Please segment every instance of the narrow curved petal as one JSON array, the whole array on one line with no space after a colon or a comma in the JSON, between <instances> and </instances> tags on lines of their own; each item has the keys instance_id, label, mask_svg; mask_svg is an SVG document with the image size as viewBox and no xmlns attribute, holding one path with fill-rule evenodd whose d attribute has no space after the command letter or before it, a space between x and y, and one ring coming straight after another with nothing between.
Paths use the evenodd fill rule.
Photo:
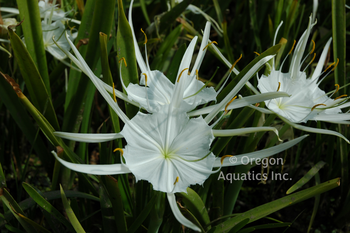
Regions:
<instances>
[{"instance_id":1,"label":"narrow curved petal","mask_svg":"<svg viewBox=\"0 0 350 233\"><path fill-rule=\"evenodd\" d=\"M339 137L343 139L348 143L350 144L350 141L343 135L337 132L329 130L314 128L301 125L294 123L290 121L283 117L279 116L280 118L288 124L297 129L302 130L307 132L316 133L331 135Z\"/></svg>"},{"instance_id":2,"label":"narrow curved petal","mask_svg":"<svg viewBox=\"0 0 350 233\"><path fill-rule=\"evenodd\" d=\"M242 78L238 83L224 99L219 103L215 109L206 116L205 121L208 123L214 119L214 118L221 109L225 107L230 100L238 93L245 84L256 72L259 68L275 56L273 55L269 56L267 56L258 61Z\"/></svg>"},{"instance_id":3,"label":"narrow curved petal","mask_svg":"<svg viewBox=\"0 0 350 233\"><path fill-rule=\"evenodd\" d=\"M94 143L104 142L113 140L121 138L124 136L119 133L103 133L99 134L93 133L71 133L63 132L55 131L57 132L53 132L55 136L57 136L61 138L72 140L81 142Z\"/></svg>"},{"instance_id":4,"label":"narrow curved petal","mask_svg":"<svg viewBox=\"0 0 350 233\"><path fill-rule=\"evenodd\" d=\"M66 161L59 158L56 152L52 151L51 153L55 156L56 159L66 167L77 172L96 175L108 175L123 174L130 173L130 171L125 165L121 164L115 164L97 165L81 164L71 163Z\"/></svg>"},{"instance_id":5,"label":"narrow curved petal","mask_svg":"<svg viewBox=\"0 0 350 233\"><path fill-rule=\"evenodd\" d=\"M200 228L198 227L190 221L183 216L178 207L176 201L175 195L172 193L167 193L167 197L169 202L169 204L173 213L175 217L180 223L186 227L187 227L195 231L201 232Z\"/></svg>"},{"instance_id":6,"label":"narrow curved petal","mask_svg":"<svg viewBox=\"0 0 350 233\"><path fill-rule=\"evenodd\" d=\"M132 8L134 0L132 0L130 4L129 10L128 19L133 36L133 40L134 44L136 58L139 66L142 72L142 73L146 73L148 70L145 62L140 51L136 38L133 26L132 15Z\"/></svg>"},{"instance_id":7,"label":"narrow curved petal","mask_svg":"<svg viewBox=\"0 0 350 233\"><path fill-rule=\"evenodd\" d=\"M249 105L248 107L252 108L262 113L267 114L274 114L276 113L272 111L264 108L253 106L255 105Z\"/></svg>"},{"instance_id":8,"label":"narrow curved petal","mask_svg":"<svg viewBox=\"0 0 350 233\"><path fill-rule=\"evenodd\" d=\"M234 136L252 133L258 132L271 131L275 133L280 141L282 141L279 137L278 130L274 127L247 127L249 128L233 129L216 130L212 130L215 137L223 137Z\"/></svg>"},{"instance_id":9,"label":"narrow curved petal","mask_svg":"<svg viewBox=\"0 0 350 233\"><path fill-rule=\"evenodd\" d=\"M289 141L276 146L261 150L249 153L238 155L231 157L225 158L223 162L223 164L221 164L221 158L217 158L214 164L214 167L220 167L234 166L250 164L257 159L260 159L268 157L281 152L295 145L308 136L309 135L305 135ZM236 159L231 159L234 158Z\"/></svg>"},{"instance_id":10,"label":"narrow curved petal","mask_svg":"<svg viewBox=\"0 0 350 233\"><path fill-rule=\"evenodd\" d=\"M15 8L7 7L0 7L0 11L14 14L19 14L19 10Z\"/></svg>"},{"instance_id":11,"label":"narrow curved petal","mask_svg":"<svg viewBox=\"0 0 350 233\"><path fill-rule=\"evenodd\" d=\"M322 69L325 63L325 60L327 56L329 47L331 43L332 39L331 37L327 42L323 50L317 65L315 69L311 78L311 80L316 80L316 83L322 71Z\"/></svg>"},{"instance_id":12,"label":"narrow curved petal","mask_svg":"<svg viewBox=\"0 0 350 233\"><path fill-rule=\"evenodd\" d=\"M111 108L115 111L122 121L127 122L129 121L129 119L114 101L110 95L101 84L98 80L99 80L99 78L95 76L77 49L72 42L68 39L67 40L71 47L77 58L76 58L71 54L67 51L64 51L71 60L87 75L94 84L100 93L108 103ZM67 33L66 36L67 38Z\"/></svg>"},{"instance_id":13,"label":"narrow curved petal","mask_svg":"<svg viewBox=\"0 0 350 233\"><path fill-rule=\"evenodd\" d=\"M260 94L239 98L241 99L235 100L228 106L227 105L227 110L235 109L247 106L251 104L253 104L280 97L289 97L289 94L285 92L268 92L266 93ZM212 105L201 109L195 110L191 112L188 113L189 116L196 116L210 113L212 111L216 108L218 104L214 105ZM226 110L224 106L221 110L222 111Z\"/></svg>"}]
</instances>

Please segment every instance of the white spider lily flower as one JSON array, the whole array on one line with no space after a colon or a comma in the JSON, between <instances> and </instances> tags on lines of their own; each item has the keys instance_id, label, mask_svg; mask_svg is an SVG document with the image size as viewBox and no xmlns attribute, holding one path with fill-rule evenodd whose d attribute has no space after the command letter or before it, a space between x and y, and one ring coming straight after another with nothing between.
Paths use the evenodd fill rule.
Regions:
<instances>
[{"instance_id":1,"label":"white spider lily flower","mask_svg":"<svg viewBox=\"0 0 350 233\"><path fill-rule=\"evenodd\" d=\"M142 56L135 36L132 18L132 7L133 1L131 1L128 19L133 34L133 38L136 56L137 61L142 73L139 85L136 84L129 84L128 87L124 87L130 99L138 103L149 112L157 112L163 106L169 104L177 86L179 85L183 87L182 96L186 104L183 105L185 111L193 110L196 106L215 100L217 94L213 87L208 88L204 87L204 83L198 80L198 70L201 64L207 49L208 42L210 31L210 22L206 24L199 52L191 72L189 70L194 50L197 40L197 36L193 38L184 55L178 70L177 77L177 81L173 85L164 74L157 70L151 71L147 57L146 59L146 63ZM140 85L149 87L146 88Z\"/></svg>"},{"instance_id":2,"label":"white spider lily flower","mask_svg":"<svg viewBox=\"0 0 350 233\"><path fill-rule=\"evenodd\" d=\"M70 46L68 42L68 40L74 40L74 38L73 34L71 34L69 30L66 30L64 25L63 25L61 21L57 21L49 25L45 19L42 23L43 39L45 50L46 50L53 56L59 60L63 60L67 57L65 53L59 48L61 48L65 50L70 50ZM67 38L65 35L66 32L69 36ZM56 43L52 40L55 39Z\"/></svg>"},{"instance_id":3,"label":"white spider lily flower","mask_svg":"<svg viewBox=\"0 0 350 233\"><path fill-rule=\"evenodd\" d=\"M261 93L265 93L275 91L282 91L288 93L291 97L283 97L265 101L267 108L278 115L289 124L296 128L311 132L315 132L336 135L349 142L343 135L329 130L319 130L295 124L298 123L304 123L310 120L317 120L335 123L350 124L350 114L341 112L342 105L346 102L347 98L341 98L347 95L345 95L334 99L330 98L339 90L339 85L336 84L337 90L328 94L319 88L319 84L324 79L318 80L326 71L330 72L335 69L337 64L333 63L322 73L322 69L325 62L328 51L332 38L329 39L324 48L315 70L312 76L308 79L305 71L300 69L306 58L302 59L312 27L316 24L312 22L312 17L310 16L308 27L301 37L295 48L292 58L291 64L288 73L282 73L282 67L285 60L283 61L279 70L277 70L273 61L272 71L268 76L262 75L258 80L258 88ZM314 46L309 55L313 54L314 58L311 61L307 66L313 62L316 54L313 53ZM282 24L282 22L277 29L274 41L275 42L278 30ZM290 55L293 48L289 53ZM330 68L334 65L333 69Z\"/></svg>"},{"instance_id":4,"label":"white spider lily flower","mask_svg":"<svg viewBox=\"0 0 350 233\"><path fill-rule=\"evenodd\" d=\"M0 23L0 37L1 37L7 34L8 30L8 27L12 25L15 26L18 24L17 20L14 18L4 18L6 19L2 19L2 23ZM15 27L13 27L12 30L15 31Z\"/></svg>"},{"instance_id":5,"label":"white spider lily flower","mask_svg":"<svg viewBox=\"0 0 350 233\"><path fill-rule=\"evenodd\" d=\"M56 6L59 6L54 4L56 3L51 3L47 0L40 0L38 3L41 18L49 18L53 21L63 20L63 21L67 20L76 24L80 24L82 22L81 21L69 18L66 17L69 12L65 12L61 9ZM0 7L0 11L5 12L12 14L18 15L19 14L19 10L15 8L7 7Z\"/></svg>"},{"instance_id":6,"label":"white spider lily flower","mask_svg":"<svg viewBox=\"0 0 350 233\"><path fill-rule=\"evenodd\" d=\"M226 157L216 158L210 150L211 144L215 136L227 136L240 135L260 131L272 131L277 133L276 129L271 127L238 129L234 130L212 130L214 124L210 126L202 117L190 119L181 106L187 103L182 98L185 87L185 82L179 82L174 88L173 95L168 105L164 106L157 112L150 114L139 113L130 120L122 111L109 93L103 82L96 77L86 63L72 42L68 41L76 57L65 50L66 55L88 76L111 107L125 124L123 129L120 133L106 134L74 134L55 131L55 135L63 138L89 142L101 142L124 137L127 143L124 149L118 148L125 160L125 163L110 165L98 165L76 164L65 161L60 158L53 152L57 159L65 166L75 171L97 175L133 173L137 180L147 180L152 184L154 189L167 193L169 203L176 219L185 226L197 231L201 231L198 227L183 216L177 206L174 193L179 192L186 192L186 188L193 184L203 184L210 174L216 172L213 167L227 166L231 163L233 167L242 163L224 162ZM259 152L259 157L267 157L280 152L294 145L305 137L301 137L288 142ZM244 84L244 80L248 80L256 70L274 56L270 56L262 59L242 79L241 88ZM251 158L258 155L249 153L244 156ZM213 110L217 112L221 111L221 105ZM230 95L231 96L240 89L235 88ZM221 104L229 105L225 100ZM180 80L186 76L179 75Z\"/></svg>"}]
</instances>

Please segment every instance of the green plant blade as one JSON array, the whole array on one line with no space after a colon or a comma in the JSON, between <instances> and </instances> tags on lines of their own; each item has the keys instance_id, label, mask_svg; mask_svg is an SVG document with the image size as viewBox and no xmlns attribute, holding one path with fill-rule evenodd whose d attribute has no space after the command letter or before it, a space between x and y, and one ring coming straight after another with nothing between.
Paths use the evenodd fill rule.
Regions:
<instances>
[{"instance_id":1,"label":"green plant blade","mask_svg":"<svg viewBox=\"0 0 350 233\"><path fill-rule=\"evenodd\" d=\"M331 180L307 189L287 196L268 203L257 207L241 214L224 222L213 228L210 232L220 233L229 230L244 219L249 218L251 223L259 219L277 211L288 206L292 205L305 200L321 193L326 192L339 186L340 184L340 178L335 179Z\"/></svg>"},{"instance_id":2,"label":"green plant blade","mask_svg":"<svg viewBox=\"0 0 350 233\"><path fill-rule=\"evenodd\" d=\"M318 172L326 163L322 161L320 161L315 165L295 184L287 190L286 194L290 194L294 192L300 188L305 184L314 176L318 173Z\"/></svg>"},{"instance_id":3,"label":"green plant blade","mask_svg":"<svg viewBox=\"0 0 350 233\"><path fill-rule=\"evenodd\" d=\"M0 200L2 200L2 203L5 204L10 211L13 215L23 227L27 232L32 233L32 232L35 233L37 232L33 226L26 221L20 216L24 216L24 213L18 204L13 198L10 194L6 189L1 188L0 190L1 194L0 196Z\"/></svg>"},{"instance_id":4,"label":"green plant blade","mask_svg":"<svg viewBox=\"0 0 350 233\"><path fill-rule=\"evenodd\" d=\"M82 227L79 221L75 215L71 207L70 206L66 197L63 189L61 185L60 184L60 189L63 205L65 209L67 216L69 219L76 232L85 232L85 231Z\"/></svg>"},{"instance_id":5,"label":"green plant blade","mask_svg":"<svg viewBox=\"0 0 350 233\"><path fill-rule=\"evenodd\" d=\"M14 55L18 63L20 70L33 103L38 108L41 113L46 113L44 114L49 121L54 127L58 131L59 127L57 119L52 102L49 91L50 87L46 86L39 72L26 47L16 33L9 27L8 33L9 32L11 44L14 52Z\"/></svg>"},{"instance_id":6,"label":"green plant blade","mask_svg":"<svg viewBox=\"0 0 350 233\"><path fill-rule=\"evenodd\" d=\"M206 208L205 205L200 197L195 191L190 188L187 188L187 193L179 193L179 195L184 199L182 199L186 206L186 207L194 216L200 223L203 226L209 226L207 230L211 228L209 224L210 222L209 216Z\"/></svg>"},{"instance_id":7,"label":"green plant blade","mask_svg":"<svg viewBox=\"0 0 350 233\"><path fill-rule=\"evenodd\" d=\"M22 185L23 187L32 199L40 206L46 211L52 215L59 221L63 224L72 232L74 231L73 227L72 226L62 214L54 207L30 185L24 182Z\"/></svg>"},{"instance_id":8,"label":"green plant blade","mask_svg":"<svg viewBox=\"0 0 350 233\"><path fill-rule=\"evenodd\" d=\"M39 8L37 0L17 0L17 3L20 15L21 20L23 20L22 27L26 43L29 53L37 67L43 82L46 88L48 96L49 96L51 100L51 92L49 78L44 45L43 40L42 28Z\"/></svg>"},{"instance_id":9,"label":"green plant blade","mask_svg":"<svg viewBox=\"0 0 350 233\"><path fill-rule=\"evenodd\" d=\"M171 26L176 19L178 17L183 13L188 6L193 0L184 0L173 8L163 16L162 15L161 20L159 26L159 32L161 33L163 32Z\"/></svg>"}]
</instances>

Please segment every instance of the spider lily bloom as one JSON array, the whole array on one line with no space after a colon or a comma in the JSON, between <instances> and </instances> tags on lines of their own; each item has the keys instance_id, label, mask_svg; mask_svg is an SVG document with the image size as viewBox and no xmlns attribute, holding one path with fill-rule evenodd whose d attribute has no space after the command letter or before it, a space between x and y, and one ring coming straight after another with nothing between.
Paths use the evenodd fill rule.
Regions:
<instances>
[{"instance_id":1,"label":"spider lily bloom","mask_svg":"<svg viewBox=\"0 0 350 233\"><path fill-rule=\"evenodd\" d=\"M324 121L335 123L346 124L350 124L350 114L346 113L342 113L341 109L349 106L346 102L347 98L341 98L346 96L346 95L333 99L330 98L340 89L338 84L336 91L327 94L319 88L319 85L324 78L318 79L326 72L325 78L329 72L335 69L337 64L333 63L326 70L322 72L322 68L326 58L332 38L329 39L324 48L316 68L312 76L308 79L305 72L300 69L306 58L302 59L311 29L314 25L310 17L308 29L304 32L296 46L292 58L288 74L281 71L285 60L283 61L279 70L276 70L273 64L271 73L267 76L263 75L258 80L258 89L263 93L274 91L283 91L289 94L291 97L283 97L265 101L267 108L271 110L270 113L275 113L287 123L296 128L310 132L329 134L338 136L349 142L344 136L336 132L308 127L296 124L297 123L304 123L309 120ZM316 56L311 49L311 53L314 57L309 64L311 64ZM282 22L277 29L274 41L275 42L278 30L282 24ZM292 50L288 53L291 54Z\"/></svg>"},{"instance_id":2,"label":"spider lily bloom","mask_svg":"<svg viewBox=\"0 0 350 233\"><path fill-rule=\"evenodd\" d=\"M141 75L140 84L130 84L125 88L129 98L140 104L144 108L150 112L157 112L161 107L170 103L170 99L177 85L181 84L185 88L183 92L183 99L188 105L184 111L188 111L193 109L197 106L211 101L216 99L216 93L213 87L206 88L203 82L197 80L198 74L198 70L201 64L207 49L210 30L210 22L206 24L199 52L191 72L188 71L192 58L197 39L197 36L193 38L184 55L178 70L177 77L181 77L179 84L179 79L173 85L163 73L157 70L151 71L150 68L147 57L147 51L145 43L146 58L146 62L142 57L135 35L133 26L132 15L132 7L133 1L131 1L129 12L129 23L133 34L133 38L136 56L137 61L142 73ZM149 87L147 88L139 85L141 85Z\"/></svg>"},{"instance_id":3,"label":"spider lily bloom","mask_svg":"<svg viewBox=\"0 0 350 233\"><path fill-rule=\"evenodd\" d=\"M51 3L50 4L48 0L40 0L38 3L40 13L40 17L43 18L49 17L50 18L54 21L63 20L63 21L67 20L74 23L78 24L82 23L78 20L72 19L66 17L69 12L65 12L61 9L56 6L59 6L54 4L56 3ZM9 13L17 15L19 14L19 10L15 8L7 7L0 7L0 11Z\"/></svg>"},{"instance_id":4,"label":"spider lily bloom","mask_svg":"<svg viewBox=\"0 0 350 233\"><path fill-rule=\"evenodd\" d=\"M63 60L67 57L65 53L59 48L61 48L65 50L69 50L70 46L67 40L73 40L76 36L76 34L71 34L69 30L66 30L65 26L63 25L61 21L57 21L51 24L48 23L45 19L42 23L43 39L45 50L46 50L53 56L59 60ZM65 32L69 35L68 37L64 36ZM53 37L55 39L56 43L53 41Z\"/></svg>"},{"instance_id":5,"label":"spider lily bloom","mask_svg":"<svg viewBox=\"0 0 350 233\"><path fill-rule=\"evenodd\" d=\"M183 216L177 206L174 192L186 192L187 187L194 184L203 184L210 174L216 172L213 167L241 165L242 161L233 163L225 161L226 157L216 158L210 150L211 144L215 136L231 136L260 131L254 128L230 130L213 130L202 117L190 118L182 109L184 87L180 84L176 86L169 104L163 107L156 113L146 114L140 112L130 120L114 101L112 97L107 91L103 83L95 76L71 41L68 41L76 57L66 51L67 56L89 77L100 93L125 124L124 128L120 133L104 134L74 134L62 132L55 132L56 136L76 141L95 142L101 142L113 140L117 138L125 138L127 144L124 149L118 148L125 161L120 164L96 165L76 164L65 161L60 158L53 152L57 159L65 166L75 171L97 175L107 175L133 173L137 180L146 180L150 182L155 190L167 193L168 200L175 217L181 224L194 230L201 231L198 227ZM305 137L301 137L288 142L262 151L241 155L253 159L266 157L280 152L294 145ZM277 133L276 129L269 127L259 127L263 131L271 130ZM268 56L265 60L272 59Z\"/></svg>"}]
</instances>

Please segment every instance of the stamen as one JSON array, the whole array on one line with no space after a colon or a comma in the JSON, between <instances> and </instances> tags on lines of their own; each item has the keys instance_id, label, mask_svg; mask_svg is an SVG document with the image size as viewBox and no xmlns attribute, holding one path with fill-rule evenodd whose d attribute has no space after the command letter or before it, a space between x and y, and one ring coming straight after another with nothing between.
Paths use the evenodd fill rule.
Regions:
<instances>
[{"instance_id":1,"label":"stamen","mask_svg":"<svg viewBox=\"0 0 350 233\"><path fill-rule=\"evenodd\" d=\"M228 157L233 157L233 155L225 155L221 157L221 164L223 164L224 159Z\"/></svg>"},{"instance_id":2,"label":"stamen","mask_svg":"<svg viewBox=\"0 0 350 233\"><path fill-rule=\"evenodd\" d=\"M328 66L323 72L324 73L325 72L334 65L335 65L336 62L334 62Z\"/></svg>"},{"instance_id":3,"label":"stamen","mask_svg":"<svg viewBox=\"0 0 350 233\"><path fill-rule=\"evenodd\" d=\"M337 88L335 92L334 91L333 95L338 92L340 87L339 84L335 84L336 88Z\"/></svg>"},{"instance_id":4,"label":"stamen","mask_svg":"<svg viewBox=\"0 0 350 233\"><path fill-rule=\"evenodd\" d=\"M261 55L257 52L255 51L254 51L255 54L259 56Z\"/></svg>"},{"instance_id":5,"label":"stamen","mask_svg":"<svg viewBox=\"0 0 350 233\"><path fill-rule=\"evenodd\" d=\"M207 48L212 44L213 44L213 43L217 45L219 44L215 41L211 41L213 42L208 43L208 45L203 48L203 51Z\"/></svg>"},{"instance_id":6,"label":"stamen","mask_svg":"<svg viewBox=\"0 0 350 233\"><path fill-rule=\"evenodd\" d=\"M227 108L237 97L236 95L232 100L231 99L225 107L225 113L229 112L228 111Z\"/></svg>"},{"instance_id":7,"label":"stamen","mask_svg":"<svg viewBox=\"0 0 350 233\"><path fill-rule=\"evenodd\" d=\"M255 106L258 107L260 106L260 103L256 103Z\"/></svg>"},{"instance_id":8,"label":"stamen","mask_svg":"<svg viewBox=\"0 0 350 233\"><path fill-rule=\"evenodd\" d=\"M144 44L147 44L147 37L145 33L141 27L141 31L144 35L145 36L145 40Z\"/></svg>"},{"instance_id":9,"label":"stamen","mask_svg":"<svg viewBox=\"0 0 350 233\"><path fill-rule=\"evenodd\" d=\"M237 63L241 60L242 56L242 53L239 58L234 62L230 69L230 71L231 73Z\"/></svg>"},{"instance_id":10,"label":"stamen","mask_svg":"<svg viewBox=\"0 0 350 233\"><path fill-rule=\"evenodd\" d=\"M113 82L113 98L116 103L117 101L115 93L115 86Z\"/></svg>"},{"instance_id":11,"label":"stamen","mask_svg":"<svg viewBox=\"0 0 350 233\"><path fill-rule=\"evenodd\" d=\"M339 62L339 58L337 58L337 61L333 69L331 70L334 71L337 66Z\"/></svg>"},{"instance_id":12,"label":"stamen","mask_svg":"<svg viewBox=\"0 0 350 233\"><path fill-rule=\"evenodd\" d=\"M316 104L316 105L312 107L311 111L312 111L318 106L322 106L320 105L327 106L324 104Z\"/></svg>"},{"instance_id":13,"label":"stamen","mask_svg":"<svg viewBox=\"0 0 350 233\"><path fill-rule=\"evenodd\" d=\"M315 48L315 44L314 40L312 40L313 46L313 47L310 53L308 54L312 54L313 53Z\"/></svg>"},{"instance_id":14,"label":"stamen","mask_svg":"<svg viewBox=\"0 0 350 233\"><path fill-rule=\"evenodd\" d=\"M185 70L188 70L188 68L186 68L182 70L178 78L177 82L179 82L180 78L182 74Z\"/></svg>"},{"instance_id":15,"label":"stamen","mask_svg":"<svg viewBox=\"0 0 350 233\"><path fill-rule=\"evenodd\" d=\"M278 82L279 83L277 91L278 92L280 88L281 84L282 83Z\"/></svg>"},{"instance_id":16,"label":"stamen","mask_svg":"<svg viewBox=\"0 0 350 233\"><path fill-rule=\"evenodd\" d=\"M119 148L117 148L113 150L113 152L120 151L121 156L123 156L123 152L124 154L123 149Z\"/></svg>"},{"instance_id":17,"label":"stamen","mask_svg":"<svg viewBox=\"0 0 350 233\"><path fill-rule=\"evenodd\" d=\"M174 185L177 183L178 183L179 179L178 175L175 180Z\"/></svg>"},{"instance_id":18,"label":"stamen","mask_svg":"<svg viewBox=\"0 0 350 233\"><path fill-rule=\"evenodd\" d=\"M199 80L198 69L196 69L196 79Z\"/></svg>"},{"instance_id":19,"label":"stamen","mask_svg":"<svg viewBox=\"0 0 350 233\"><path fill-rule=\"evenodd\" d=\"M145 86L147 86L147 74L146 73L142 73L145 77Z\"/></svg>"},{"instance_id":20,"label":"stamen","mask_svg":"<svg viewBox=\"0 0 350 233\"><path fill-rule=\"evenodd\" d=\"M314 60L316 56L316 54L315 52L312 59L309 63L309 65L312 64L312 63Z\"/></svg>"},{"instance_id":21,"label":"stamen","mask_svg":"<svg viewBox=\"0 0 350 233\"><path fill-rule=\"evenodd\" d=\"M291 54L294 48L296 41L295 39L292 47L288 54Z\"/></svg>"},{"instance_id":22,"label":"stamen","mask_svg":"<svg viewBox=\"0 0 350 233\"><path fill-rule=\"evenodd\" d=\"M127 66L127 65L126 61L124 57L122 57L119 61L120 64L121 60L123 60L126 68Z\"/></svg>"},{"instance_id":23,"label":"stamen","mask_svg":"<svg viewBox=\"0 0 350 233\"><path fill-rule=\"evenodd\" d=\"M347 95L345 93L344 95L338 96L338 97L334 99L334 101L343 97L347 97Z\"/></svg>"}]
</instances>

